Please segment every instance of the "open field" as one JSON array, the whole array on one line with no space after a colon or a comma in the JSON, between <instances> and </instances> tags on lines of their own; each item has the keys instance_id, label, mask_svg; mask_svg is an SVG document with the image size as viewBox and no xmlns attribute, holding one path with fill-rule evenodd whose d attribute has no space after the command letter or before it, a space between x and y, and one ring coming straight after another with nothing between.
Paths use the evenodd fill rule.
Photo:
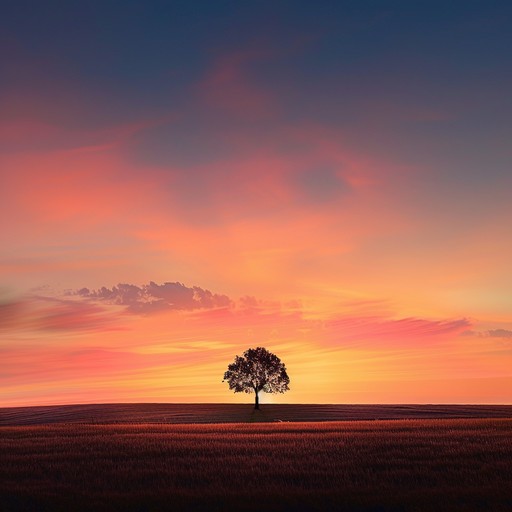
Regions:
<instances>
[{"instance_id":1,"label":"open field","mask_svg":"<svg viewBox=\"0 0 512 512\"><path fill-rule=\"evenodd\" d=\"M512 405L378 405L300 404L263 404L259 412L254 410L252 404L174 404L143 403L139 404L97 404L0 408L0 425L31 425L53 423L91 423L100 424L123 423L225 423L277 421L333 421L356 420L458 418L512 418Z\"/></svg>"},{"instance_id":2,"label":"open field","mask_svg":"<svg viewBox=\"0 0 512 512\"><path fill-rule=\"evenodd\" d=\"M307 423L113 425L62 425L0 427L0 504L4 512L88 510L156 511L160 510L335 511L512 511L512 419L443 419L436 420L356 421Z\"/></svg>"}]
</instances>

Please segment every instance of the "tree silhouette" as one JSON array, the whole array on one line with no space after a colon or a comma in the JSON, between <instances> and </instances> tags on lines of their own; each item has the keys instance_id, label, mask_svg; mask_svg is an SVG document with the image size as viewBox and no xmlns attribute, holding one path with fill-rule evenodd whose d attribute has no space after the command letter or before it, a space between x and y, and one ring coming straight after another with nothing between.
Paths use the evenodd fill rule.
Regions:
<instances>
[{"instance_id":1,"label":"tree silhouette","mask_svg":"<svg viewBox=\"0 0 512 512\"><path fill-rule=\"evenodd\" d=\"M236 392L255 393L255 409L259 409L259 398L258 394L261 390L267 393L283 393L289 389L288 385L290 380L287 374L285 366L277 356L262 347L258 347L254 349L251 348L245 351L243 356L236 356L234 362L228 365L228 369L225 373L223 382L227 381L230 389Z\"/></svg>"}]
</instances>

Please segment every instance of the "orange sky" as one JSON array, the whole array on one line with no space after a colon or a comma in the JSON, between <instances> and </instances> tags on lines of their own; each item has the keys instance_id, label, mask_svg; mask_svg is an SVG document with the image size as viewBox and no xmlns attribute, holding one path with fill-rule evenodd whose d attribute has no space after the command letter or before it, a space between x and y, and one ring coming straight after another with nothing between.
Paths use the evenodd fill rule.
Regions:
<instances>
[{"instance_id":1,"label":"orange sky","mask_svg":"<svg viewBox=\"0 0 512 512\"><path fill-rule=\"evenodd\" d=\"M381 49L372 46L366 32L390 23L416 48L418 62L428 67L432 54L423 44L435 35L425 31L423 43L395 18L353 25L352 37L366 68L347 58L342 71L334 65L344 47L334 26L322 32L311 26L310 38L286 31L263 40L250 31L259 27L238 14L249 32L235 45L215 24L206 31L217 43L213 51L183 35L184 53L167 66L152 46L151 22L140 36L140 51L147 56L125 70L120 50L110 71L105 53L89 55L90 46L70 32L10 33L10 80L0 88L0 363L0 406L114 402L251 402L252 397L231 393L221 378L229 363L249 347L265 346L287 364L291 390L284 396L263 395L262 402L301 403L512 403L512 240L511 163L503 101L507 84L484 79L474 90L468 79L483 60L454 68L448 53L439 65L447 77L441 92L430 74L420 81L402 44L390 39ZM462 41L471 39L463 19L450 20ZM506 35L497 18L490 17L493 33ZM454 61L464 55L464 48L451 41ZM310 20L297 9L296 22L307 27ZM106 49L117 45L110 33L105 36ZM498 72L502 64L489 59L488 66ZM41 51L36 51L33 38L40 37ZM492 54L493 40L481 52Z\"/></svg>"}]
</instances>

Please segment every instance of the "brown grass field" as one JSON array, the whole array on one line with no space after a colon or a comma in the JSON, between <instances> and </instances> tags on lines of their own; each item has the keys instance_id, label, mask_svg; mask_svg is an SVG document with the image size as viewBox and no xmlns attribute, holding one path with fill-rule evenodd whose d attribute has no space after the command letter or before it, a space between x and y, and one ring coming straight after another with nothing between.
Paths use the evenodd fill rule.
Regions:
<instances>
[{"instance_id":1,"label":"brown grass field","mask_svg":"<svg viewBox=\"0 0 512 512\"><path fill-rule=\"evenodd\" d=\"M91 423L98 424L141 423L232 423L286 421L300 422L393 419L485 418L512 418L512 405L428 405L402 404L398 405L346 404L263 404L260 412L255 412L251 404L215 404L135 403L124 404L89 404L0 408L0 425L31 425L55 423Z\"/></svg>"},{"instance_id":2,"label":"brown grass field","mask_svg":"<svg viewBox=\"0 0 512 512\"><path fill-rule=\"evenodd\" d=\"M442 511L512 511L512 419L474 419L430 419L312 422L264 422L193 424L98 424L75 423L0 427L0 508L1 512L22 511L158 511L162 510L249 511Z\"/></svg>"}]
</instances>

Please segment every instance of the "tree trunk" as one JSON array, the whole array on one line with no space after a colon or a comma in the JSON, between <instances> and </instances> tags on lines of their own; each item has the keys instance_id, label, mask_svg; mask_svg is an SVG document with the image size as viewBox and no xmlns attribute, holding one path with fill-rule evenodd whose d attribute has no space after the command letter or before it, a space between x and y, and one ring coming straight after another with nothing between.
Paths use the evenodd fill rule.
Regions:
<instances>
[{"instance_id":1,"label":"tree trunk","mask_svg":"<svg viewBox=\"0 0 512 512\"><path fill-rule=\"evenodd\" d=\"M259 410L259 399L258 392L256 389L255 394L255 404L254 409Z\"/></svg>"}]
</instances>

